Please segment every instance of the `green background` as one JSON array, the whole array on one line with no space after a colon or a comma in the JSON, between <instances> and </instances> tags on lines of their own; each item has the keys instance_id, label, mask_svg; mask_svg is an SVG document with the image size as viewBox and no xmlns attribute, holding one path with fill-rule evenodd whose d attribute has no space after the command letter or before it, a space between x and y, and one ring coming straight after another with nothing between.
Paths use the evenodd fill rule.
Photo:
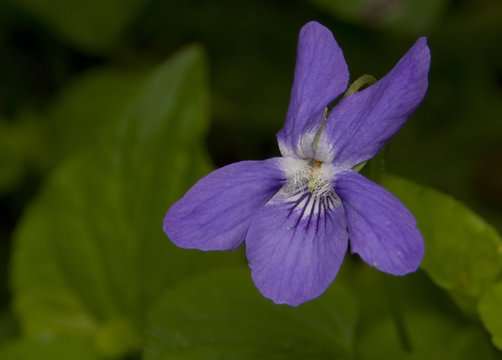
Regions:
<instances>
[{"instance_id":1,"label":"green background","mask_svg":"<svg viewBox=\"0 0 502 360\"><path fill-rule=\"evenodd\" d=\"M485 0L367 0L253 1L95 0L1 0L0 5L0 359L329 359L500 359L502 335L502 134L502 2ZM269 158L279 154L274 135L283 125L293 76L298 30L309 20L317 20L331 29L343 50L353 80L368 72L378 78L386 74L419 36L427 36L432 56L429 91L422 105L384 150L362 170L398 196L416 217L426 243L426 254L418 273L398 278L378 273L354 256L347 256L338 277L324 295L297 308L276 305L261 296L252 283L242 248L225 254L176 249L160 229L165 212L195 181L213 169L240 160Z\"/></svg>"}]
</instances>

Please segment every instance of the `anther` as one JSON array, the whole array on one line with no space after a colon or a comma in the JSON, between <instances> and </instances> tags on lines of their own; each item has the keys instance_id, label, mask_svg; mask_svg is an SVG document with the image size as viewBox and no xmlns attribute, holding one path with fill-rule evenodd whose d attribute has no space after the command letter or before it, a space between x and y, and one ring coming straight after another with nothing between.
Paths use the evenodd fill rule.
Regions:
<instances>
[{"instance_id":1,"label":"anther","mask_svg":"<svg viewBox=\"0 0 502 360\"><path fill-rule=\"evenodd\" d=\"M312 193L313 193L317 177L317 173L320 168L321 168L322 164L323 163L317 160L314 160L312 168L311 180L309 182L308 186L308 190Z\"/></svg>"}]
</instances>

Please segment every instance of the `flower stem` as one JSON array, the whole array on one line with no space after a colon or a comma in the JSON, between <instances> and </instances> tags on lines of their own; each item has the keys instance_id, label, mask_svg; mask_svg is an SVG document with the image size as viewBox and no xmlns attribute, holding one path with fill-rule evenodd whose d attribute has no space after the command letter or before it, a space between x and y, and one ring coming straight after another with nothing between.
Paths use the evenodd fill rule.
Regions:
<instances>
[{"instance_id":1,"label":"flower stem","mask_svg":"<svg viewBox=\"0 0 502 360\"><path fill-rule=\"evenodd\" d=\"M313 143L313 151L315 154L315 152L317 148L319 139L323 130L327 117L328 112L328 108L327 107L324 109L323 118L320 127L317 133Z\"/></svg>"},{"instance_id":2,"label":"flower stem","mask_svg":"<svg viewBox=\"0 0 502 360\"><path fill-rule=\"evenodd\" d=\"M368 86L373 84L377 82L376 78L371 75L367 74L365 74L354 81L349 87L344 94L343 97L353 94L357 92L364 86Z\"/></svg>"}]
</instances>

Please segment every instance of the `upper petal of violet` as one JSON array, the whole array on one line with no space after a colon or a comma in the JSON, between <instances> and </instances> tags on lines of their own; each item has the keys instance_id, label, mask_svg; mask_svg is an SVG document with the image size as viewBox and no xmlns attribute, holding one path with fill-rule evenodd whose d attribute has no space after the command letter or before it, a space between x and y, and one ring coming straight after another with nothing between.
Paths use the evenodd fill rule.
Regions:
<instances>
[{"instance_id":1,"label":"upper petal of violet","mask_svg":"<svg viewBox=\"0 0 502 360\"><path fill-rule=\"evenodd\" d=\"M393 195L385 189L354 171L348 170L337 175L335 190L342 200L347 220L349 231L351 252L359 254L365 262L381 271L396 275L403 275L410 272L416 271L422 259L424 252L424 241L416 225L416 220L406 207Z\"/></svg>"},{"instance_id":2,"label":"upper petal of violet","mask_svg":"<svg viewBox=\"0 0 502 360\"><path fill-rule=\"evenodd\" d=\"M340 95L346 89L349 77L348 69L342 51L331 33L327 28L316 22L310 22L302 27L299 35L295 73L289 106L284 127L278 132L277 137L282 156L293 156L303 158L312 158L312 140L308 146L300 146L301 137L309 136L313 139L320 126L325 107Z\"/></svg>"},{"instance_id":3,"label":"upper petal of violet","mask_svg":"<svg viewBox=\"0 0 502 360\"><path fill-rule=\"evenodd\" d=\"M281 159L276 158L263 161L245 161L232 164L214 171L200 180L186 193L184 197L173 205L166 214L164 221L163 229L172 242L183 248L193 248L203 250L231 250L239 246L243 241L253 214L267 203L280 188L285 180L283 171L279 167Z\"/></svg>"},{"instance_id":4,"label":"upper petal of violet","mask_svg":"<svg viewBox=\"0 0 502 360\"><path fill-rule=\"evenodd\" d=\"M317 198L306 189L293 193L281 189L266 205L255 214L246 236L246 251L255 284L262 294L277 303L284 303L295 306L312 299L323 293L334 279L342 263L347 247L348 237L343 209L338 198L331 196Z\"/></svg>"},{"instance_id":5,"label":"upper petal of violet","mask_svg":"<svg viewBox=\"0 0 502 360\"><path fill-rule=\"evenodd\" d=\"M343 167L350 168L373 157L394 134L398 131L424 98L428 85L428 75L430 63L430 52L425 38L421 37L414 45L400 60L390 72L380 80L371 86L361 91L343 98L333 109L329 115L319 142L318 150L324 152L322 161L332 161Z\"/></svg>"}]
</instances>

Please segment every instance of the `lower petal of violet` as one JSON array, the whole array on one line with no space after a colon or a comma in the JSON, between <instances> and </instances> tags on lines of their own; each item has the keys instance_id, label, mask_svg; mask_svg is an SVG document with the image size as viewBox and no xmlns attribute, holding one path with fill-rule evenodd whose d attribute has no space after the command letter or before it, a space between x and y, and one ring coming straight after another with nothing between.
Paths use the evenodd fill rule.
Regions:
<instances>
[{"instance_id":1,"label":"lower petal of violet","mask_svg":"<svg viewBox=\"0 0 502 360\"><path fill-rule=\"evenodd\" d=\"M349 230L351 251L358 254L368 264L382 271L395 275L403 275L417 270L424 253L424 241L416 225L416 220L407 208L393 195L385 189L356 172L348 171L338 175L335 186L335 190L342 200L346 215Z\"/></svg>"},{"instance_id":2,"label":"lower petal of violet","mask_svg":"<svg viewBox=\"0 0 502 360\"><path fill-rule=\"evenodd\" d=\"M254 282L262 294L277 303L284 303L295 306L312 299L323 293L334 279L344 258L348 243L348 236L343 209L338 199L332 197L316 198L306 189L291 195L283 188L264 207L255 214L246 237L246 251Z\"/></svg>"},{"instance_id":3,"label":"lower petal of violet","mask_svg":"<svg viewBox=\"0 0 502 360\"><path fill-rule=\"evenodd\" d=\"M184 197L173 205L166 214L164 221L163 229L172 242L183 248L191 248L203 250L231 250L239 246L243 241L253 214L267 203L281 187L285 180L283 172L279 168L280 158L261 161L245 161L232 164L214 171L199 181L186 193Z\"/></svg>"}]
</instances>

